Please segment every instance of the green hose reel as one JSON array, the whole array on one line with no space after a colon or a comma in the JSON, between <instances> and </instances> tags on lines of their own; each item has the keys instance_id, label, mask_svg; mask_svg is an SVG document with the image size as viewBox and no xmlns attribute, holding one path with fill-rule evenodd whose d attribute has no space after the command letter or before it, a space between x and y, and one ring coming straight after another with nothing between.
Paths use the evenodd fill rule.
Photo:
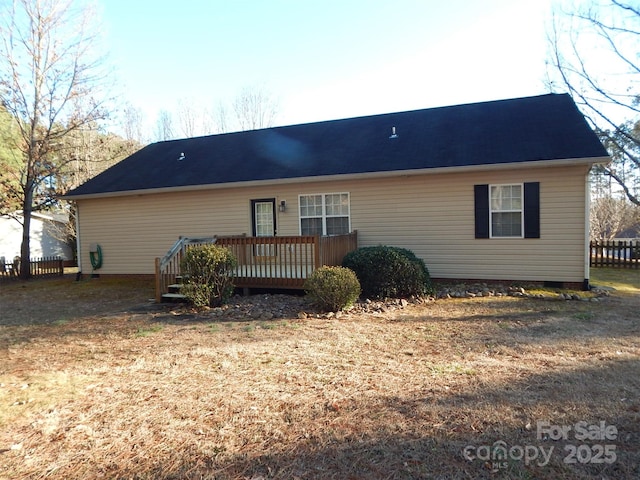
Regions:
<instances>
[{"instance_id":1,"label":"green hose reel","mask_svg":"<svg viewBox=\"0 0 640 480\"><path fill-rule=\"evenodd\" d=\"M97 270L101 268L103 260L101 246L98 244L91 244L90 249L89 256L92 267L93 270Z\"/></svg>"}]
</instances>

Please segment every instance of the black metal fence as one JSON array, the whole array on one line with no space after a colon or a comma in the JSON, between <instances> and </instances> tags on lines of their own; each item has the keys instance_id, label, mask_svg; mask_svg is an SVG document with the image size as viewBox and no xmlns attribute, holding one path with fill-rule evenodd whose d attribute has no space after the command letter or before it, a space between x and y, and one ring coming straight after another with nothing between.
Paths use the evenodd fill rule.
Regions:
<instances>
[{"instance_id":1,"label":"black metal fence","mask_svg":"<svg viewBox=\"0 0 640 480\"><path fill-rule=\"evenodd\" d=\"M64 273L64 262L62 257L49 257L35 258L30 260L30 273L31 277L37 277L62 276ZM11 262L7 262L4 257L0 257L0 281L16 279L20 278L20 257L15 257Z\"/></svg>"}]
</instances>

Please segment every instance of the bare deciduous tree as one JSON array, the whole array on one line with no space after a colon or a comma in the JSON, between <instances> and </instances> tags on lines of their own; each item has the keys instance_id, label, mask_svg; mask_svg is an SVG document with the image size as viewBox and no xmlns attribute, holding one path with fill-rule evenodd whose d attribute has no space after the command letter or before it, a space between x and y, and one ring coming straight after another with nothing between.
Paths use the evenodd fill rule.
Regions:
<instances>
[{"instance_id":1,"label":"bare deciduous tree","mask_svg":"<svg viewBox=\"0 0 640 480\"><path fill-rule=\"evenodd\" d=\"M144 143L143 126L143 114L140 108L137 107L130 103L127 103L124 108L123 113L123 124L125 140L140 143Z\"/></svg>"},{"instance_id":2,"label":"bare deciduous tree","mask_svg":"<svg viewBox=\"0 0 640 480\"><path fill-rule=\"evenodd\" d=\"M272 126L277 112L277 103L265 88L259 87L244 87L235 99L233 103L233 108L238 125L241 130L252 130L262 128L267 128Z\"/></svg>"},{"instance_id":3,"label":"bare deciduous tree","mask_svg":"<svg viewBox=\"0 0 640 480\"><path fill-rule=\"evenodd\" d=\"M181 134L186 137L192 137L200 135L208 135L216 133L223 133L226 131L225 126L226 118L224 110L221 106L217 109L211 110L201 106L194 99L182 99L179 103L177 109L177 116Z\"/></svg>"},{"instance_id":4,"label":"bare deciduous tree","mask_svg":"<svg viewBox=\"0 0 640 480\"><path fill-rule=\"evenodd\" d=\"M70 133L63 140L66 147L66 155L68 160L58 173L56 180L59 185L58 191L67 191L80 185L139 149L141 145L135 141L127 140L113 134L101 133L95 125L88 125ZM76 213L75 204L71 203L67 208L61 210L68 215L69 221L63 224L54 223L51 230L52 237L68 244L75 256L76 250Z\"/></svg>"},{"instance_id":5,"label":"bare deciduous tree","mask_svg":"<svg viewBox=\"0 0 640 480\"><path fill-rule=\"evenodd\" d=\"M640 218L640 207L632 203L625 198L615 198L611 196L605 196L594 199L591 204L590 213L590 238L596 240L611 240L617 237L623 231L636 225Z\"/></svg>"},{"instance_id":6,"label":"bare deciduous tree","mask_svg":"<svg viewBox=\"0 0 640 480\"><path fill-rule=\"evenodd\" d=\"M99 93L107 76L103 68L104 62L101 56L96 54L100 29L95 25L93 12L85 6L77 7L69 0L17 0L0 5L0 101L16 122L18 133L14 147L20 152L19 171L19 190L13 193L19 196L23 218L23 231L21 251L21 277L29 278L30 238L31 212L48 207L55 201L59 185L56 178L69 162L63 140L72 133L105 117L104 100Z\"/></svg>"},{"instance_id":7,"label":"bare deciduous tree","mask_svg":"<svg viewBox=\"0 0 640 480\"><path fill-rule=\"evenodd\" d=\"M216 133L225 133L229 132L229 126L227 110L224 104L221 101L217 106L214 111L214 123L216 126Z\"/></svg>"},{"instance_id":8,"label":"bare deciduous tree","mask_svg":"<svg viewBox=\"0 0 640 480\"><path fill-rule=\"evenodd\" d=\"M0 104L0 215L6 215L21 208L20 198L18 194L20 190L20 169L22 156L20 151L16 147L15 139L19 136L15 119Z\"/></svg>"},{"instance_id":9,"label":"bare deciduous tree","mask_svg":"<svg viewBox=\"0 0 640 480\"><path fill-rule=\"evenodd\" d=\"M179 102L178 109L178 121L182 134L186 137L193 137L201 133L198 129L199 120L202 116L195 104L194 101L187 99L183 99Z\"/></svg>"},{"instance_id":10,"label":"bare deciduous tree","mask_svg":"<svg viewBox=\"0 0 640 480\"><path fill-rule=\"evenodd\" d=\"M596 172L611 177L631 202L640 206L640 97L638 92L640 85L640 61L637 54L640 49L640 8L636 2L609 0L605 2L593 1L572 12L554 15L549 34L551 76L550 85L552 90L559 88L569 92L599 135L613 159L612 163Z\"/></svg>"},{"instance_id":11,"label":"bare deciduous tree","mask_svg":"<svg viewBox=\"0 0 640 480\"><path fill-rule=\"evenodd\" d=\"M169 140L174 138L173 127L173 122L171 114L169 111L162 109L158 114L156 125L156 141L164 141Z\"/></svg>"}]
</instances>

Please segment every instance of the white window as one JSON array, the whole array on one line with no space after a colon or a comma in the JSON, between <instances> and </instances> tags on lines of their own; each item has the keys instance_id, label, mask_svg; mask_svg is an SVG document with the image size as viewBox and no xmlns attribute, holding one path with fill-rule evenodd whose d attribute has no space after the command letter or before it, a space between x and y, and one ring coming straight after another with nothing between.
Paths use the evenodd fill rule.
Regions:
<instances>
[{"instance_id":1,"label":"white window","mask_svg":"<svg viewBox=\"0 0 640 480\"><path fill-rule=\"evenodd\" d=\"M514 237L521 238L524 236L523 229L523 188L522 184L514 184L510 185L490 185L490 217L491 237Z\"/></svg>"},{"instance_id":2,"label":"white window","mask_svg":"<svg viewBox=\"0 0 640 480\"><path fill-rule=\"evenodd\" d=\"M349 193L332 193L327 194L299 195L300 217L300 229L301 235L338 235L350 233L350 214Z\"/></svg>"}]
</instances>

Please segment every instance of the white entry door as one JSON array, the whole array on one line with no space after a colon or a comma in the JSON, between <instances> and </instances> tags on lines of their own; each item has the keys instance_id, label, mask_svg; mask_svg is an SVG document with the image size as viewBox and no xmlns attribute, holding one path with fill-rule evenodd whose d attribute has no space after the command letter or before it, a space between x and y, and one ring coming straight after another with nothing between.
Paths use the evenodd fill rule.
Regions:
<instances>
[{"instance_id":1,"label":"white entry door","mask_svg":"<svg viewBox=\"0 0 640 480\"><path fill-rule=\"evenodd\" d=\"M263 199L259 200L252 200L252 211L254 236L259 237L271 237L275 236L276 230L275 205L275 199ZM258 256L275 256L275 245L264 244L262 245L257 245L255 254Z\"/></svg>"}]
</instances>

